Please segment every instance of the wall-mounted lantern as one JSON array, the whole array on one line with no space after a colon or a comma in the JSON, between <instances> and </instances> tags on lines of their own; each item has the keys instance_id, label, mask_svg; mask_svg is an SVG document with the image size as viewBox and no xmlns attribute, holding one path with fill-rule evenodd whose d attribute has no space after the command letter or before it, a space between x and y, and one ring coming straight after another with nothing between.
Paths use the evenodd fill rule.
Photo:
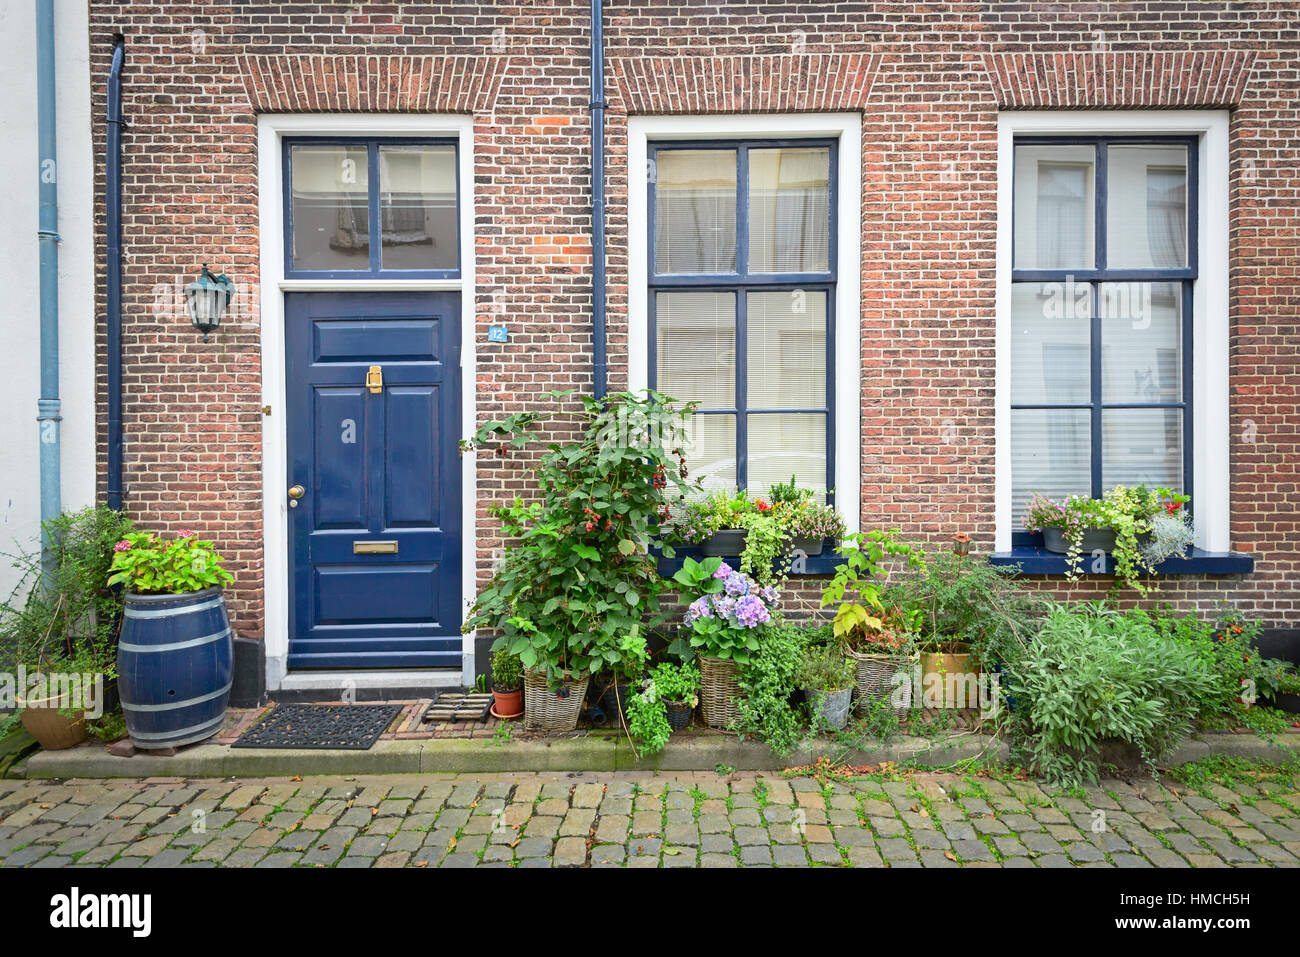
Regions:
<instances>
[{"instance_id":1,"label":"wall-mounted lantern","mask_svg":"<svg viewBox=\"0 0 1300 957\"><path fill-rule=\"evenodd\" d=\"M234 283L224 274L213 276L204 263L200 278L186 287L185 294L187 307L192 323L196 329L203 333L204 342L208 341L209 334L217 329L222 315L234 294Z\"/></svg>"}]
</instances>

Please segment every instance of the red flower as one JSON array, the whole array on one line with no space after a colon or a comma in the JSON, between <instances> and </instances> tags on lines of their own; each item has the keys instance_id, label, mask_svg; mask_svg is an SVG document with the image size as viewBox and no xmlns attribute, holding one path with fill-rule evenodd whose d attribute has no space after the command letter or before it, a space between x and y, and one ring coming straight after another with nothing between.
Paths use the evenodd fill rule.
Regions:
<instances>
[{"instance_id":1,"label":"red flower","mask_svg":"<svg viewBox=\"0 0 1300 957\"><path fill-rule=\"evenodd\" d=\"M1182 507L1182 503L1174 502L1171 501L1165 505L1168 514L1173 515L1178 509Z\"/></svg>"},{"instance_id":2,"label":"red flower","mask_svg":"<svg viewBox=\"0 0 1300 957\"><path fill-rule=\"evenodd\" d=\"M760 513L765 513L772 510L772 506L764 501L762 500L756 500L756 507Z\"/></svg>"}]
</instances>

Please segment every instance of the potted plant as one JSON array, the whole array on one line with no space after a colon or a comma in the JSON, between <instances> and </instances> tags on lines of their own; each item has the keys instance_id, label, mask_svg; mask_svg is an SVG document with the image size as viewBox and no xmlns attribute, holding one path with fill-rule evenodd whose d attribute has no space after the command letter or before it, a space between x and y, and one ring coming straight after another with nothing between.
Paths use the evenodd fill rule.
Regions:
<instances>
[{"instance_id":1,"label":"potted plant","mask_svg":"<svg viewBox=\"0 0 1300 957\"><path fill-rule=\"evenodd\" d=\"M706 724L715 728L727 728L737 717L736 701L740 696L736 665L746 663L759 646L761 631L771 620L771 610L780 595L774 586L760 586L745 574L732 569L719 558L711 557L699 562L687 557L673 579L687 596L695 596L686 610L684 622L689 630L688 643L697 654L701 676L701 708Z\"/></svg>"},{"instance_id":2,"label":"potted plant","mask_svg":"<svg viewBox=\"0 0 1300 957\"><path fill-rule=\"evenodd\" d=\"M513 719L523 714L523 675L522 664L518 656L503 650L494 653L492 660L492 689L494 701L491 711L496 718Z\"/></svg>"},{"instance_id":3,"label":"potted plant","mask_svg":"<svg viewBox=\"0 0 1300 957\"><path fill-rule=\"evenodd\" d=\"M897 540L895 533L873 531L868 533L849 536L837 551L843 559L821 597L822 607L839 603L832 624L832 632L845 654L856 665L857 713L866 714L877 700L892 697L899 684L898 672L909 672L918 661L915 638L917 615L882 599L881 594L888 582L895 559L904 561L912 568L924 568L924 562L919 551ZM899 715L904 717L910 708L901 704L897 706Z\"/></svg>"},{"instance_id":4,"label":"potted plant","mask_svg":"<svg viewBox=\"0 0 1300 957\"><path fill-rule=\"evenodd\" d=\"M579 396L580 439L565 445L553 445L542 455L537 472L541 500L493 509L511 543L490 582L479 593L463 627L468 631L481 626L501 633L492 648L518 655L524 668L525 723L531 730L564 731L576 727L591 676L604 671L640 675L646 657L645 628L654 626L660 595L670 584L658 574L656 550L671 558L674 551L662 540L670 503L693 493L679 447L685 438L684 416L691 409L655 392L610 394L602 400ZM461 448L491 455L524 448L536 437L532 429L541 413L528 412L484 424ZM553 392L558 399L571 393Z\"/></svg>"},{"instance_id":5,"label":"potted plant","mask_svg":"<svg viewBox=\"0 0 1300 957\"><path fill-rule=\"evenodd\" d=\"M958 543L957 549L937 551L907 575L887 584L880 596L886 604L898 607L917 630L923 684L921 705L938 708L975 707L970 695L979 687L981 670L1014 668L1032 641L1044 606L1042 599L1015 586L1016 570L989 565ZM962 700L957 700L956 689L963 690Z\"/></svg>"},{"instance_id":6,"label":"potted plant","mask_svg":"<svg viewBox=\"0 0 1300 957\"><path fill-rule=\"evenodd\" d=\"M67 512L44 524L43 533L53 552L53 560L45 563L39 550L31 550L12 557L16 581L8 598L0 606L0 650L5 668L15 671L15 702L23 725L45 749L61 749L83 742L87 735L87 719L103 716L114 690L117 635L121 624L122 600L108 584L114 544L133 527L130 519L103 507Z\"/></svg>"},{"instance_id":7,"label":"potted plant","mask_svg":"<svg viewBox=\"0 0 1300 957\"><path fill-rule=\"evenodd\" d=\"M673 731L679 731L687 727L698 699L701 676L697 667L689 663L678 665L666 662L654 667L638 692L632 696L628 710L629 733L635 743L640 743L639 754L655 753L663 748Z\"/></svg>"},{"instance_id":8,"label":"potted plant","mask_svg":"<svg viewBox=\"0 0 1300 957\"><path fill-rule=\"evenodd\" d=\"M173 748L203 740L222 729L233 678L233 640L222 588L234 580L211 542L198 538L194 532L183 528L170 540L148 532L130 532L116 545L109 583L124 588L124 619L118 651L119 694L131 743L141 749Z\"/></svg>"},{"instance_id":9,"label":"potted plant","mask_svg":"<svg viewBox=\"0 0 1300 957\"><path fill-rule=\"evenodd\" d=\"M805 692L814 726L839 730L846 724L855 683L855 667L835 644L811 647L805 651L796 680L799 687Z\"/></svg>"},{"instance_id":10,"label":"potted plant","mask_svg":"<svg viewBox=\"0 0 1300 957\"><path fill-rule=\"evenodd\" d=\"M1138 576L1143 573L1155 574L1155 559L1161 561L1175 553L1182 553L1193 538L1190 522L1181 513L1189 498L1166 488L1148 489L1144 484L1133 488L1115 486L1099 499L1074 494L1058 502L1035 493L1025 516L1026 527L1031 531L1042 530L1046 550L1067 555L1068 577L1073 581L1080 576L1083 553L1102 552L1113 556L1116 582L1145 594L1146 590ZM1155 549L1151 549L1153 525L1158 520L1164 534ZM1158 516L1172 520L1177 526L1162 520Z\"/></svg>"}]
</instances>

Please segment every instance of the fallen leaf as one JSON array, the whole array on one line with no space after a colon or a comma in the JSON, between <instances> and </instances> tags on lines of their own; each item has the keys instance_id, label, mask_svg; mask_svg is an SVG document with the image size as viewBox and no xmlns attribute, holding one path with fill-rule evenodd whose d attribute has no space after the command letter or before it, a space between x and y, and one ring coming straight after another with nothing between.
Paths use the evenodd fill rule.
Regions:
<instances>
[{"instance_id":1,"label":"fallen leaf","mask_svg":"<svg viewBox=\"0 0 1300 957\"><path fill-rule=\"evenodd\" d=\"M955 862L956 858L954 854L950 851L945 851L944 855L947 859Z\"/></svg>"},{"instance_id":2,"label":"fallen leaf","mask_svg":"<svg viewBox=\"0 0 1300 957\"><path fill-rule=\"evenodd\" d=\"M290 779L293 782L300 782L304 779L299 775L300 776L295 776Z\"/></svg>"},{"instance_id":3,"label":"fallen leaf","mask_svg":"<svg viewBox=\"0 0 1300 957\"><path fill-rule=\"evenodd\" d=\"M376 816L378 813L378 807L374 807L370 809L371 811L372 816Z\"/></svg>"},{"instance_id":4,"label":"fallen leaf","mask_svg":"<svg viewBox=\"0 0 1300 957\"><path fill-rule=\"evenodd\" d=\"M920 816L925 817L930 817L930 812L925 808L921 808L919 812Z\"/></svg>"}]
</instances>

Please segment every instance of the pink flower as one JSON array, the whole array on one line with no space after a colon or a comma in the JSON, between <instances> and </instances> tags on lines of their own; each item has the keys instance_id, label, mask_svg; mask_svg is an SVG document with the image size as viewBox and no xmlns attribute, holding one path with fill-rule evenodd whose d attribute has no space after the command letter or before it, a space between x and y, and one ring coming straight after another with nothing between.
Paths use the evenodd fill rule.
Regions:
<instances>
[{"instance_id":1,"label":"pink flower","mask_svg":"<svg viewBox=\"0 0 1300 957\"><path fill-rule=\"evenodd\" d=\"M115 544L114 551L118 553L125 552L131 548L130 542L126 540L121 540Z\"/></svg>"},{"instance_id":2,"label":"pink flower","mask_svg":"<svg viewBox=\"0 0 1300 957\"><path fill-rule=\"evenodd\" d=\"M182 538L187 538L194 537L195 533L193 530L187 529L178 529L178 535Z\"/></svg>"}]
</instances>

